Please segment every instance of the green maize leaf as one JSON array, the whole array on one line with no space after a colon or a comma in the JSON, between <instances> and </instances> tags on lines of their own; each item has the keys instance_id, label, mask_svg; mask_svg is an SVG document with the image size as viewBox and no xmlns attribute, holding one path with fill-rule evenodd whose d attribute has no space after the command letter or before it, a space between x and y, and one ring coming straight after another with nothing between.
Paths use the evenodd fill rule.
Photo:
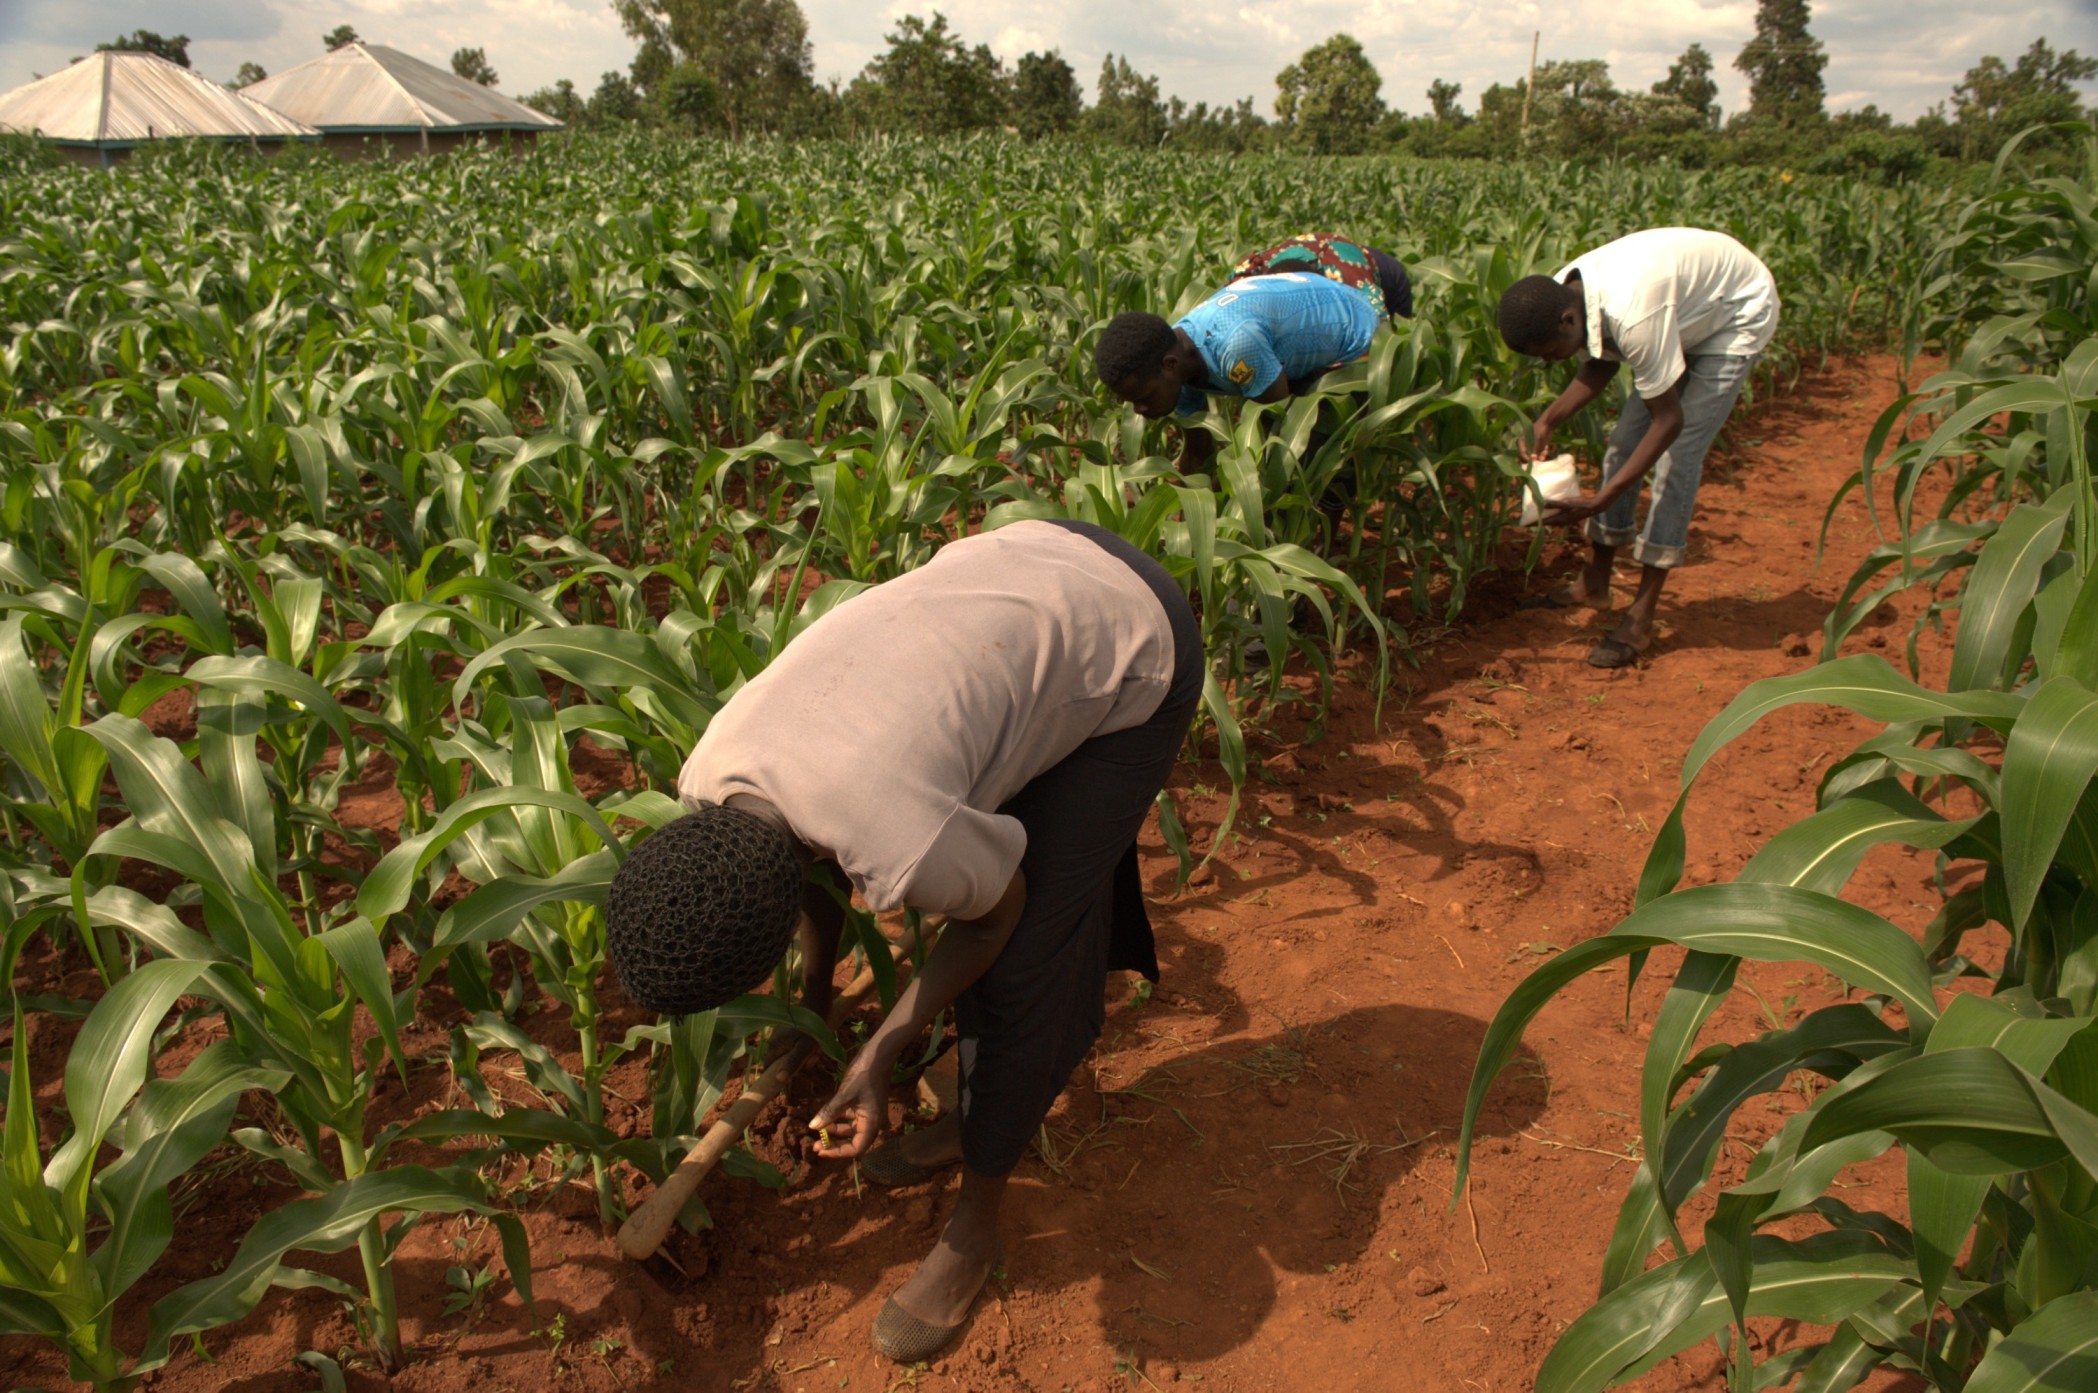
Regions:
<instances>
[{"instance_id":1,"label":"green maize leaf","mask_svg":"<svg viewBox=\"0 0 2098 1393\"><path fill-rule=\"evenodd\" d=\"M1601 1294L1609 1294L1644 1271L1647 1258L1661 1243L1670 1241L1675 1228L1662 1200L1659 1182L1650 1159L1642 1155L1620 1209L1605 1253L1600 1284Z\"/></svg>"},{"instance_id":2,"label":"green maize leaf","mask_svg":"<svg viewBox=\"0 0 2098 1393\"><path fill-rule=\"evenodd\" d=\"M1536 1375L1535 1393L1596 1393L1644 1371L1725 1328L1731 1318L1729 1306L1702 1254L1692 1254L1655 1268L1605 1296L1576 1319L1559 1338ZM1862 1235L1832 1231L1794 1242L1765 1235L1753 1240L1754 1278L1749 1297L1750 1313L1832 1325L1883 1294L1906 1274L1907 1264Z\"/></svg>"},{"instance_id":3,"label":"green maize leaf","mask_svg":"<svg viewBox=\"0 0 2098 1393\"><path fill-rule=\"evenodd\" d=\"M1869 1345L1849 1321L1837 1329L1826 1344L1821 1347L1802 1371L1792 1393L1844 1393L1864 1380L1880 1362L1880 1353Z\"/></svg>"},{"instance_id":4,"label":"green maize leaf","mask_svg":"<svg viewBox=\"0 0 2098 1393\"><path fill-rule=\"evenodd\" d=\"M128 820L102 833L89 849L88 856L135 859L175 871L207 892L223 900L231 900L229 890L221 879L218 869L202 849L177 837L148 831L133 820Z\"/></svg>"},{"instance_id":5,"label":"green maize leaf","mask_svg":"<svg viewBox=\"0 0 2098 1393\"><path fill-rule=\"evenodd\" d=\"M1694 951L1688 954L1658 1012L1642 1070L1640 1123L1644 1152L1639 1169L1647 1173L1662 1150L1662 1141L1668 1126L1668 1106L1675 1078L1694 1048L1697 1035L1731 988L1739 960L1730 956ZM1604 1287L1608 1290L1641 1265L1652 1244L1637 1254L1619 1253L1616 1265L1606 1260ZM1660 1237L1674 1237L1673 1205L1660 1210L1666 1221Z\"/></svg>"},{"instance_id":6,"label":"green maize leaf","mask_svg":"<svg viewBox=\"0 0 2098 1393\"><path fill-rule=\"evenodd\" d=\"M786 1002L772 996L745 994L716 1009L717 1028L725 1028L736 1034L747 1034L757 1029L768 1027L788 1031L797 1031L806 1036L835 1061L843 1064L848 1056L822 1017L799 1004Z\"/></svg>"},{"instance_id":7,"label":"green maize leaf","mask_svg":"<svg viewBox=\"0 0 2098 1393\"><path fill-rule=\"evenodd\" d=\"M1605 936L1576 946L1534 971L1504 1002L1485 1034L1468 1093L1454 1193L1460 1194L1468 1171L1469 1149L1478 1111L1493 1080L1510 1059L1526 1023L1562 987L1585 972L1610 960L1669 942L1709 952L1773 961L1801 959L1815 962L1854 986L1895 996L1910 1014L1913 1035L1924 1036L1937 1015L1927 967L1914 940L1881 917L1827 896L1783 886L1737 883L1684 890L1644 904Z\"/></svg>"},{"instance_id":8,"label":"green maize leaf","mask_svg":"<svg viewBox=\"0 0 2098 1393\"><path fill-rule=\"evenodd\" d=\"M563 1145L587 1152L607 1152L621 1145L621 1137L602 1126L542 1109L510 1107L497 1114L468 1109L440 1111L422 1115L411 1122L387 1127L373 1144L372 1156L402 1141L446 1141L467 1136L488 1136L523 1151L533 1152L551 1145Z\"/></svg>"},{"instance_id":9,"label":"green maize leaf","mask_svg":"<svg viewBox=\"0 0 2098 1393\"><path fill-rule=\"evenodd\" d=\"M226 615L215 589L196 562L186 556L174 553L139 554L136 563L156 580L173 596L185 615L200 628L210 651L219 654L230 654L236 646Z\"/></svg>"},{"instance_id":10,"label":"green maize leaf","mask_svg":"<svg viewBox=\"0 0 2098 1393\"><path fill-rule=\"evenodd\" d=\"M2075 681L2088 690L2098 690L2098 568L2084 576L2073 607L2061 626L2059 642L2052 655L2051 667L2042 666L2042 677L2059 676Z\"/></svg>"},{"instance_id":11,"label":"green maize leaf","mask_svg":"<svg viewBox=\"0 0 2098 1393\"><path fill-rule=\"evenodd\" d=\"M2031 607L2032 634L2029 647L2035 679L2043 680L2056 674L2056 661L2065 631L2079 599L2088 586L2086 577L2072 563L2069 553L2064 550L2051 558L2043 568L2041 579ZM2007 661L2017 664L2019 650L2014 644Z\"/></svg>"},{"instance_id":12,"label":"green maize leaf","mask_svg":"<svg viewBox=\"0 0 2098 1393\"><path fill-rule=\"evenodd\" d=\"M2001 796L2004 846L2003 864L2011 906L2013 927L2022 931L2069 824L2098 767L2098 696L2071 679L2059 677L2042 682L2030 695L2025 711L2005 742Z\"/></svg>"},{"instance_id":13,"label":"green maize leaf","mask_svg":"<svg viewBox=\"0 0 2098 1393\"><path fill-rule=\"evenodd\" d=\"M187 844L202 852L215 871L215 878L229 899L246 895L254 854L242 830L209 810L219 806L197 769L182 758L176 745L152 735L142 722L112 713L84 728L107 751L128 809L145 830Z\"/></svg>"},{"instance_id":14,"label":"green maize leaf","mask_svg":"<svg viewBox=\"0 0 2098 1393\"><path fill-rule=\"evenodd\" d=\"M575 902L594 905L602 904L619 864L610 848L584 855L549 877L504 876L471 892L442 914L432 939L433 950L442 950L468 943L488 941L507 937L525 916L542 905L554 902Z\"/></svg>"},{"instance_id":15,"label":"green maize leaf","mask_svg":"<svg viewBox=\"0 0 2098 1393\"><path fill-rule=\"evenodd\" d=\"M1882 779L1861 787L1774 836L1739 873L1739 880L1793 885L1831 895L1840 893L1872 846L1891 843L1935 849L1947 845L1979 819L1948 821L1912 795L1895 779Z\"/></svg>"},{"instance_id":16,"label":"green maize leaf","mask_svg":"<svg viewBox=\"0 0 2098 1393\"><path fill-rule=\"evenodd\" d=\"M1998 413L2046 411L2064 405L2061 387L2052 380L2043 378L2016 382L1982 392L1945 417L1917 454L1916 462L1919 467L1947 452L1970 431Z\"/></svg>"},{"instance_id":17,"label":"green maize leaf","mask_svg":"<svg viewBox=\"0 0 2098 1393\"><path fill-rule=\"evenodd\" d=\"M280 1145L258 1128L236 1128L228 1134L229 1140L251 1154L280 1166L304 1189L318 1193L330 1190L339 1181L331 1175L303 1147Z\"/></svg>"},{"instance_id":18,"label":"green maize leaf","mask_svg":"<svg viewBox=\"0 0 2098 1393\"><path fill-rule=\"evenodd\" d=\"M1671 1117L1659 1164L1662 1197L1671 1208L1681 1204L1705 1177L1734 1112L1750 1098L1778 1088L1797 1068L1813 1068L1837 1078L1859 1065L1903 1049L1905 1038L1861 1004L1846 1003L1814 1011L1789 1030L1767 1034L1733 1048Z\"/></svg>"},{"instance_id":19,"label":"green maize leaf","mask_svg":"<svg viewBox=\"0 0 2098 1393\"><path fill-rule=\"evenodd\" d=\"M517 635L498 643L474 658L454 683L454 700L463 702L481 673L513 652L540 662L581 685L615 691L641 689L666 706L676 718L695 733L707 727L715 705L711 695L693 689L643 635L594 626L571 625Z\"/></svg>"},{"instance_id":20,"label":"green maize leaf","mask_svg":"<svg viewBox=\"0 0 2098 1393\"><path fill-rule=\"evenodd\" d=\"M1926 1308L1933 1310L1993 1182L1989 1175L1951 1174L1933 1163L1922 1151L1911 1148L1906 1155L1909 1214L1916 1250L1916 1266Z\"/></svg>"},{"instance_id":21,"label":"green maize leaf","mask_svg":"<svg viewBox=\"0 0 2098 1393\"><path fill-rule=\"evenodd\" d=\"M9 1203L0 1214L0 1226L17 1230L26 1216L50 1213L51 1199L45 1181L35 1115L33 1084L28 1062L28 1036L19 999L11 996L12 1037L7 1111L0 1137L4 1137L5 1154L0 1156L0 1170L5 1172ZM50 1222L39 1226L57 1231L56 1214L50 1214Z\"/></svg>"},{"instance_id":22,"label":"green maize leaf","mask_svg":"<svg viewBox=\"0 0 2098 1393\"><path fill-rule=\"evenodd\" d=\"M296 1356L293 1362L313 1370L321 1380L321 1393L347 1393L346 1378L337 1360L316 1350L307 1350Z\"/></svg>"},{"instance_id":23,"label":"green maize leaf","mask_svg":"<svg viewBox=\"0 0 2098 1393\"><path fill-rule=\"evenodd\" d=\"M53 1155L47 1172L50 1183L68 1196L67 1203L77 1213L84 1207L94 1157L123 1109L148 1076L155 1033L177 999L190 991L205 969L204 963L160 959L140 966L111 987L82 1026L67 1060L64 1089L74 1131Z\"/></svg>"},{"instance_id":24,"label":"green maize leaf","mask_svg":"<svg viewBox=\"0 0 2098 1393\"><path fill-rule=\"evenodd\" d=\"M518 1054L529 1082L543 1093L555 1096L567 1105L571 1115L585 1114L587 1108L581 1084L551 1052L508 1020L492 1012L482 1012L464 1028L465 1037L480 1049L510 1049Z\"/></svg>"},{"instance_id":25,"label":"green maize leaf","mask_svg":"<svg viewBox=\"0 0 2098 1393\"><path fill-rule=\"evenodd\" d=\"M1853 1231L1836 1231L1794 1242L1759 1234L1751 1245L1752 1273L1746 1304L1749 1317L1775 1317L1817 1325L1836 1324L1904 1293L1900 1283L1908 1274L1908 1260L1876 1243L1870 1236ZM1693 1315L1625 1372L1625 1378L1636 1377L1724 1328L1731 1314L1724 1294L1714 1290ZM1750 1347L1737 1339L1736 1350L1744 1356L1740 1367L1745 1374ZM1684 1260L1695 1264L1699 1254Z\"/></svg>"},{"instance_id":26,"label":"green maize leaf","mask_svg":"<svg viewBox=\"0 0 2098 1393\"><path fill-rule=\"evenodd\" d=\"M323 721L346 745L352 738L350 729L351 709L343 707L320 683L303 671L272 658L260 656L201 658L186 670L186 677L201 686L234 693L289 699Z\"/></svg>"},{"instance_id":27,"label":"green maize leaf","mask_svg":"<svg viewBox=\"0 0 2098 1393\"><path fill-rule=\"evenodd\" d=\"M1962 994L1954 997L1925 1048L1925 1054L1960 1048L1985 1048L1999 1051L2012 1062L2033 1076L2043 1076L2053 1067L2057 1057L2095 1023L2091 1018L2047 1017L2029 999L2022 1009L2015 1009L2010 998Z\"/></svg>"},{"instance_id":28,"label":"green maize leaf","mask_svg":"<svg viewBox=\"0 0 2098 1393\"><path fill-rule=\"evenodd\" d=\"M622 856L625 847L596 807L571 791L508 787L480 790L448 804L428 831L404 839L373 868L359 891L357 911L377 922L407 906L415 880L453 841L486 819L520 806L549 808L582 819L598 837L609 855Z\"/></svg>"},{"instance_id":29,"label":"green maize leaf","mask_svg":"<svg viewBox=\"0 0 2098 1393\"><path fill-rule=\"evenodd\" d=\"M407 1078L407 1066L399 1035L402 1023L391 987L391 980L379 934L370 921L360 916L320 934L317 940L343 973L343 980L369 1012L404 1084Z\"/></svg>"},{"instance_id":30,"label":"green maize leaf","mask_svg":"<svg viewBox=\"0 0 2098 1393\"><path fill-rule=\"evenodd\" d=\"M1972 524L1938 520L1914 529L1899 540L1875 548L1859 564L1824 623L1824 659L1834 655L1843 641L1891 595L1940 575L1958 566L1973 564L1970 549L1974 542L1994 535L1997 524L1993 521ZM1861 600L1856 597L1873 576L1897 563L1902 565L1902 574ZM1835 515L1847 488L1832 501L1824 525L1822 541L1825 545L1827 520ZM1921 558L1938 562L1920 573L1913 564Z\"/></svg>"},{"instance_id":31,"label":"green maize leaf","mask_svg":"<svg viewBox=\"0 0 2098 1393\"><path fill-rule=\"evenodd\" d=\"M498 1216L478 1178L465 1171L438 1171L406 1166L368 1173L338 1185L325 1194L291 1202L269 1213L252 1228L221 1272L179 1288L152 1305L144 1354L136 1368L142 1372L166 1362L172 1340L240 1319L253 1308L275 1278L284 1255L295 1250L334 1252L351 1245L367 1223L391 1211L413 1214L470 1212ZM529 1312L531 1306L529 1264L512 1269L511 1275Z\"/></svg>"},{"instance_id":32,"label":"green maize leaf","mask_svg":"<svg viewBox=\"0 0 2098 1393\"><path fill-rule=\"evenodd\" d=\"M17 614L0 623L0 750L54 798L62 785L51 743L55 724L36 665L26 645L22 618Z\"/></svg>"},{"instance_id":33,"label":"green maize leaf","mask_svg":"<svg viewBox=\"0 0 2098 1393\"><path fill-rule=\"evenodd\" d=\"M1879 779L1898 773L1925 778L1957 779L1972 785L1992 807L1997 803L1998 774L1989 764L1965 750L1946 746L1919 747L1913 743L1922 734L1920 725L1900 725L1869 739L1830 767L1818 795L1824 806Z\"/></svg>"},{"instance_id":34,"label":"green maize leaf","mask_svg":"<svg viewBox=\"0 0 2098 1393\"><path fill-rule=\"evenodd\" d=\"M1838 706L1870 719L1892 724L1962 717L1982 721L2014 722L2022 712L2023 698L2008 693L1973 691L1951 694L1935 692L1899 675L1882 659L1870 654L1838 659L1801 672L1752 683L1703 729L1685 758L1681 776L1682 793L1655 840L1639 881L1638 900L1642 904L1672 889L1681 876L1685 844L1682 816L1689 789L1706 763L1720 749L1775 710L1805 701Z\"/></svg>"},{"instance_id":35,"label":"green maize leaf","mask_svg":"<svg viewBox=\"0 0 2098 1393\"><path fill-rule=\"evenodd\" d=\"M1989 1350L1966 1383L1965 1393L2086 1393L2098 1385L2098 1291L2085 1290L2067 1294L2045 1305Z\"/></svg>"},{"instance_id":36,"label":"green maize leaf","mask_svg":"<svg viewBox=\"0 0 2098 1393\"><path fill-rule=\"evenodd\" d=\"M1858 1089L1825 1095L1812 1111L1813 1122L1802 1145L1820 1146L1854 1131L1891 1131L1949 1173L1990 1175L2034 1169L2070 1156L2091 1175L2098 1176L2098 1116L2077 1107L1995 1049L1966 1046L1906 1060Z\"/></svg>"},{"instance_id":37,"label":"green maize leaf","mask_svg":"<svg viewBox=\"0 0 2098 1393\"><path fill-rule=\"evenodd\" d=\"M1922 1040L1938 1015L1927 966L1914 939L1887 920L1835 898L1792 886L1738 882L1691 888L1639 907L1606 936L1650 947L1664 942L1763 961L1807 960L1816 963L1857 988L1894 996L1909 1014L1912 1039Z\"/></svg>"},{"instance_id":38,"label":"green maize leaf","mask_svg":"<svg viewBox=\"0 0 2098 1393\"><path fill-rule=\"evenodd\" d=\"M207 962L224 961L224 956L209 939L184 925L172 910L122 886L108 886L85 897L84 904L94 925L122 928L161 957Z\"/></svg>"},{"instance_id":39,"label":"green maize leaf","mask_svg":"<svg viewBox=\"0 0 2098 1393\"><path fill-rule=\"evenodd\" d=\"M419 633L447 640L454 624L462 625L475 632L485 645L498 641L505 635L500 627L463 608L424 601L404 601L390 605L377 616L361 644L379 650L392 650Z\"/></svg>"},{"instance_id":40,"label":"green maize leaf","mask_svg":"<svg viewBox=\"0 0 2098 1393\"><path fill-rule=\"evenodd\" d=\"M630 818L643 823L653 830L660 830L671 822L686 815L688 810L676 799L654 789L641 789L630 794L608 793L598 807L602 815Z\"/></svg>"},{"instance_id":41,"label":"green maize leaf","mask_svg":"<svg viewBox=\"0 0 2098 1393\"><path fill-rule=\"evenodd\" d=\"M1982 551L1962 590L1961 613L1947 685L1949 691L1960 692L1993 684L2003 668L2018 621L2032 601L2043 564L2058 551L2073 490L2062 490L2044 504L2021 504L2010 511Z\"/></svg>"},{"instance_id":42,"label":"green maize leaf","mask_svg":"<svg viewBox=\"0 0 2098 1393\"><path fill-rule=\"evenodd\" d=\"M1756 1279L1753 1230L1758 1223L1826 1202L1819 1199L1841 1169L1884 1152L1896 1140L1886 1132L1858 1132L1812 1150L1804 1147L1805 1127L1801 1125L1798 1114L1762 1149L1751 1169L1751 1179L1722 1192L1704 1231L1704 1254L1719 1282L1739 1332L1733 1381L1738 1387L1751 1383L1748 1320L1751 1291ZM1840 1232L1881 1245L1881 1236L1847 1226Z\"/></svg>"},{"instance_id":43,"label":"green maize leaf","mask_svg":"<svg viewBox=\"0 0 2098 1393\"><path fill-rule=\"evenodd\" d=\"M62 1345L66 1342L68 1333L66 1319L47 1302L29 1293L10 1289L0 1284L0 1333L38 1335Z\"/></svg>"},{"instance_id":44,"label":"green maize leaf","mask_svg":"<svg viewBox=\"0 0 2098 1393\"><path fill-rule=\"evenodd\" d=\"M92 1257L104 1292L113 1296L128 1290L146 1272L172 1239L173 1228L168 1185L224 1140L241 1093L250 1089L273 1091L290 1077L281 1071L253 1066L242 1059L231 1041L221 1040L205 1048L176 1079L151 1079L108 1139L124 1151L95 1178L93 1187L110 1222L108 1235Z\"/></svg>"},{"instance_id":45,"label":"green maize leaf","mask_svg":"<svg viewBox=\"0 0 2098 1393\"><path fill-rule=\"evenodd\" d=\"M196 706L200 765L206 780L218 796L219 810L226 820L244 833L258 867L266 879L274 880L279 870L275 808L256 745L267 715L267 699L255 693L232 694L209 690L199 693Z\"/></svg>"}]
</instances>

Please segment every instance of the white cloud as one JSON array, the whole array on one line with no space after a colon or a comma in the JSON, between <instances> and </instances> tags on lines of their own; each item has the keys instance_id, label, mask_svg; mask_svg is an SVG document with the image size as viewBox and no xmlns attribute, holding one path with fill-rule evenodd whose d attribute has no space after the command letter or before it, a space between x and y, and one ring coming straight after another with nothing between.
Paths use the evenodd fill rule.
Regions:
<instances>
[{"instance_id":1,"label":"white cloud","mask_svg":"<svg viewBox=\"0 0 2098 1393\"><path fill-rule=\"evenodd\" d=\"M1341 30L1354 35L1381 71L1385 101L1404 110L1423 111L1430 80L1462 82L1468 108L1490 84L1518 80L1528 63L1532 30L1541 30L1540 59L1604 57L1621 87L1642 88L1655 81L1691 42L1701 42L1715 57L1723 107L1744 105L1747 88L1731 62L1753 31L1754 0L1513 0L1491 7L1469 0L1160 0L1141 8L1116 0L803 0L819 76L851 79L880 49L897 16L942 9L965 42L987 42L1010 63L1027 50L1059 49L1088 88L1110 51L1159 78L1165 93L1218 104L1251 95L1260 111L1272 110L1275 74L1305 50ZM250 60L277 72L320 53L320 36L345 21L367 36L442 65L456 47L482 46L512 94L568 77L587 92L604 70L624 68L634 51L605 0L14 0L0 0L0 91L56 69L100 42L140 27L190 35L193 63L221 80ZM1904 120L1942 99L1984 52L2012 58L2040 35L2061 47L2098 48L2096 0L1818 0L1811 28L1830 54L1826 80L1833 109L1873 103Z\"/></svg>"}]
</instances>

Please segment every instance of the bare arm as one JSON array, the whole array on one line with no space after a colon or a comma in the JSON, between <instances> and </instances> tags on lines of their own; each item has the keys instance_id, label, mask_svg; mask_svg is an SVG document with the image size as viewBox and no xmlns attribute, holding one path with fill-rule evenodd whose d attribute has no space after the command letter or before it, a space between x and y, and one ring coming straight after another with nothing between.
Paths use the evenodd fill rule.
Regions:
<instances>
[{"instance_id":1,"label":"bare arm","mask_svg":"<svg viewBox=\"0 0 2098 1393\"><path fill-rule=\"evenodd\" d=\"M977 920L950 922L929 958L899 996L881 1026L870 1036L850 1063L835 1095L811 1121L810 1128L823 1132L836 1122L849 1127L851 1133L817 1149L819 1155L836 1158L863 1156L886 1124L887 1086L904 1048L995 961L1011 936L1026 901L1024 876L1017 870L994 908Z\"/></svg>"},{"instance_id":2,"label":"bare arm","mask_svg":"<svg viewBox=\"0 0 2098 1393\"><path fill-rule=\"evenodd\" d=\"M1209 474L1216 450L1215 441L1208 431L1184 425L1181 429L1182 439L1182 451L1176 466L1182 476Z\"/></svg>"},{"instance_id":3,"label":"bare arm","mask_svg":"<svg viewBox=\"0 0 2098 1393\"><path fill-rule=\"evenodd\" d=\"M1629 490L1636 488L1680 434L1684 419L1677 385L1672 384L1656 396L1644 400L1651 417L1651 425L1614 477L1606 481L1597 496L1601 506L1606 506Z\"/></svg>"},{"instance_id":4,"label":"bare arm","mask_svg":"<svg viewBox=\"0 0 2098 1393\"><path fill-rule=\"evenodd\" d=\"M1549 458L1551 438L1555 429L1595 400L1616 376L1619 363L1604 359L1590 359L1576 374L1559 396L1547 407L1534 424L1526 453L1527 458L1534 460Z\"/></svg>"},{"instance_id":5,"label":"bare arm","mask_svg":"<svg viewBox=\"0 0 2098 1393\"><path fill-rule=\"evenodd\" d=\"M834 991L833 977L844 926L843 907L828 886L813 878L804 882L801 919L798 928L804 968L804 1004L820 1016L828 1011ZM833 863L823 862L818 866L828 871L836 884L844 884L843 872Z\"/></svg>"},{"instance_id":6,"label":"bare arm","mask_svg":"<svg viewBox=\"0 0 2098 1393\"><path fill-rule=\"evenodd\" d=\"M1656 396L1644 399L1651 418L1650 426L1615 475L1605 481L1597 493L1554 505L1546 520L1555 523L1575 522L1603 511L1626 492L1637 487L1679 435L1683 424L1682 401L1675 385L1671 384Z\"/></svg>"}]
</instances>

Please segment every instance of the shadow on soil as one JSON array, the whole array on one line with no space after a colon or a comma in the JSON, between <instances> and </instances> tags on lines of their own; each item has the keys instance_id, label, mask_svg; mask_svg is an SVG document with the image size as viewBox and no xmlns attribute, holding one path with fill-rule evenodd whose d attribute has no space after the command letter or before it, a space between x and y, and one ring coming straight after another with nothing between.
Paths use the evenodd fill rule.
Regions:
<instances>
[{"instance_id":1,"label":"shadow on soil","mask_svg":"<svg viewBox=\"0 0 2098 1393\"><path fill-rule=\"evenodd\" d=\"M992 1292L1048 1295L1071 1312L1059 1333L1182 1362L1213 1357L1252 1341L1291 1282L1369 1258L1381 1208L1416 1202L1399 1188L1418 1185L1421 1204L1446 1210L1464 1089L1484 1025L1455 1013L1386 1005L1193 1047L1122 1077L1109 1049L1074 1079L1008 1194L1004 1283ZM953 1174L925 1186L859 1195L836 1173L784 1198L792 1219L746 1223L723 1209L713 1241L714 1272L686 1280L659 1263L644 1269L597 1257L571 1258L558 1281L542 1283L541 1326L563 1308L578 1362L589 1362L586 1332L610 1320L624 1326L632 1357L723 1388L769 1367L771 1349L755 1307L778 1311L788 1332L822 1324L847 1307L871 1314L881 1294L929 1249L952 1201ZM1548 1091L1540 1062L1525 1054L1500 1081L1481 1116L1482 1138L1520 1130L1541 1110ZM1189 1018L1124 1002L1110 1013L1108 1042L1147 1030L1166 1040ZM977 1327L1008 1317L983 1301L955 1347L979 1343ZM858 1343L868 1337L855 1317L838 1338Z\"/></svg>"}]
</instances>

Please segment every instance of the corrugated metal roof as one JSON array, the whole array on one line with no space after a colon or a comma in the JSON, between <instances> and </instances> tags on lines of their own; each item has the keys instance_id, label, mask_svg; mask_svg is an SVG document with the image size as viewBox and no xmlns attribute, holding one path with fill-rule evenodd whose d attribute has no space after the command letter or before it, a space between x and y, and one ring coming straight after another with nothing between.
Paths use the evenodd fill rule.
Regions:
<instances>
[{"instance_id":1,"label":"corrugated metal roof","mask_svg":"<svg viewBox=\"0 0 2098 1393\"><path fill-rule=\"evenodd\" d=\"M243 89L252 98L322 130L349 129L360 131L421 130L559 129L562 123L494 91L390 47L360 42L349 44Z\"/></svg>"},{"instance_id":2,"label":"corrugated metal roof","mask_svg":"<svg viewBox=\"0 0 2098 1393\"><path fill-rule=\"evenodd\" d=\"M277 138L317 136L317 130L158 56L142 52L98 52L60 71L0 97L0 127L68 143L128 144L157 137Z\"/></svg>"}]
</instances>

